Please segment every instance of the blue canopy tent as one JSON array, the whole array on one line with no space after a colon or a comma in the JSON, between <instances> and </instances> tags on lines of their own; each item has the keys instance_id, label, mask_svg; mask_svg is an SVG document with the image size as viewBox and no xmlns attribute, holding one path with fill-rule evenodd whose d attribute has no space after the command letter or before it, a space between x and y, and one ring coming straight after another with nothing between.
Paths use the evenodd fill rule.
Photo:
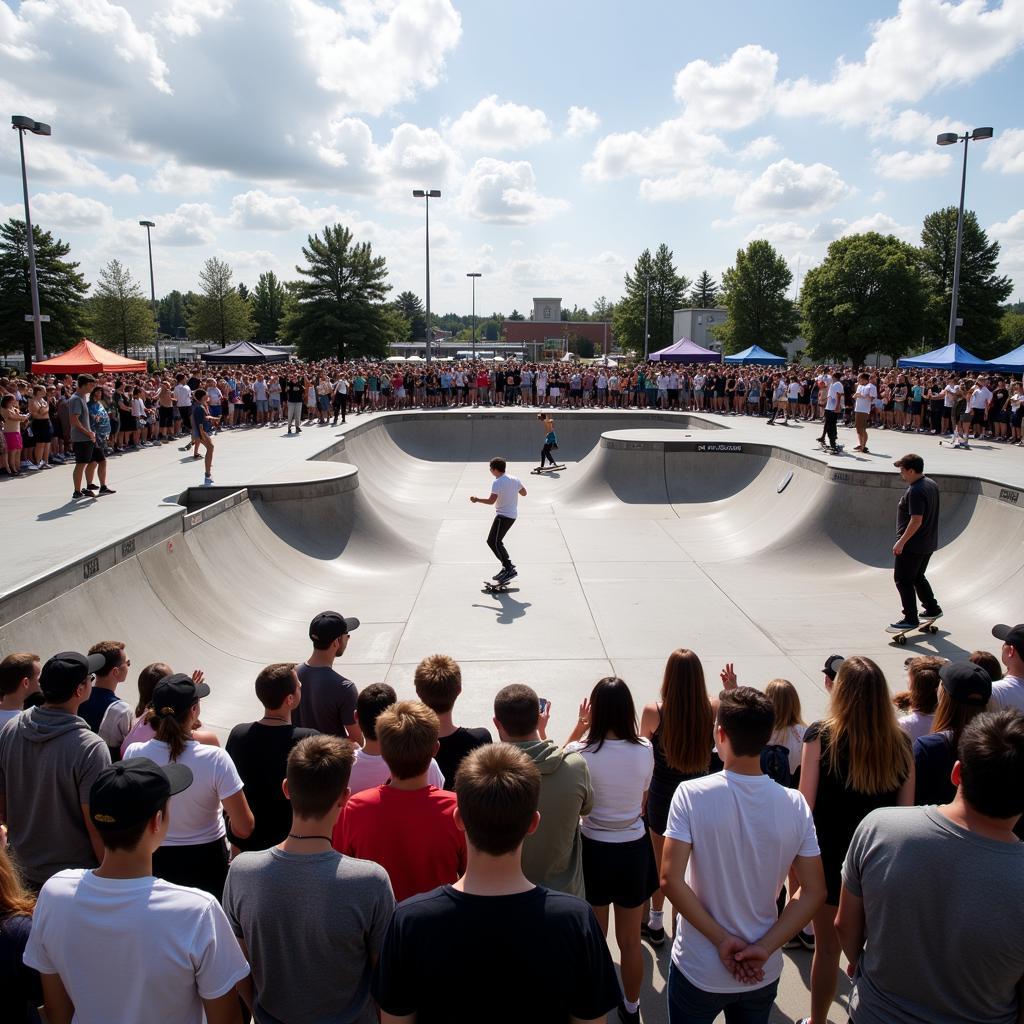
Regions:
<instances>
[{"instance_id":1,"label":"blue canopy tent","mask_svg":"<svg viewBox=\"0 0 1024 1024\"><path fill-rule=\"evenodd\" d=\"M988 361L987 366L994 372L1008 373L1014 376L1024 374L1024 343L1008 353Z\"/></svg>"},{"instance_id":2,"label":"blue canopy tent","mask_svg":"<svg viewBox=\"0 0 1024 1024\"><path fill-rule=\"evenodd\" d=\"M918 356L899 358L898 368L943 369L958 371L971 371L993 369L991 365L980 359L958 345L951 344Z\"/></svg>"},{"instance_id":3,"label":"blue canopy tent","mask_svg":"<svg viewBox=\"0 0 1024 1024\"><path fill-rule=\"evenodd\" d=\"M786 359L769 352L757 345L752 345L746 349L723 358L723 362L729 364L778 365L786 365Z\"/></svg>"},{"instance_id":4,"label":"blue canopy tent","mask_svg":"<svg viewBox=\"0 0 1024 1024\"><path fill-rule=\"evenodd\" d=\"M720 354L699 345L688 338L683 337L668 347L652 353L649 357L650 361L660 361L686 363L716 363L721 361Z\"/></svg>"}]
</instances>

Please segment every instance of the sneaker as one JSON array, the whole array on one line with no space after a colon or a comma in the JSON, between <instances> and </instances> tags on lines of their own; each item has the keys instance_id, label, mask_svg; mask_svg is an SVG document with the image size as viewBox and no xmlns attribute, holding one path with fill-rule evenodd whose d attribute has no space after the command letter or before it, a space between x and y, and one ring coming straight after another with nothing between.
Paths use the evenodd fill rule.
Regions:
<instances>
[{"instance_id":1,"label":"sneaker","mask_svg":"<svg viewBox=\"0 0 1024 1024\"><path fill-rule=\"evenodd\" d=\"M653 928L649 926L648 922L644 921L641 925L641 937L647 941L652 947L659 947L663 945L665 941L665 931L663 927Z\"/></svg>"},{"instance_id":2,"label":"sneaker","mask_svg":"<svg viewBox=\"0 0 1024 1024\"><path fill-rule=\"evenodd\" d=\"M897 632L914 629L919 626L919 622L912 622L905 619L898 622L893 623L888 627L889 631Z\"/></svg>"},{"instance_id":3,"label":"sneaker","mask_svg":"<svg viewBox=\"0 0 1024 1024\"><path fill-rule=\"evenodd\" d=\"M44 461L37 462L36 468L39 470L47 469L50 468L48 463Z\"/></svg>"},{"instance_id":4,"label":"sneaker","mask_svg":"<svg viewBox=\"0 0 1024 1024\"><path fill-rule=\"evenodd\" d=\"M500 581L502 577L506 574L504 569L500 569L497 573L492 576L492 580L496 581Z\"/></svg>"},{"instance_id":5,"label":"sneaker","mask_svg":"<svg viewBox=\"0 0 1024 1024\"><path fill-rule=\"evenodd\" d=\"M99 496L111 495L116 493L115 490L110 488L105 485L101 485L98 492Z\"/></svg>"},{"instance_id":6,"label":"sneaker","mask_svg":"<svg viewBox=\"0 0 1024 1024\"><path fill-rule=\"evenodd\" d=\"M23 462L21 465L21 469L29 471L36 471L40 468L38 465L32 462Z\"/></svg>"},{"instance_id":7,"label":"sneaker","mask_svg":"<svg viewBox=\"0 0 1024 1024\"><path fill-rule=\"evenodd\" d=\"M87 491L93 491L99 489L99 485L93 483L88 485L82 490Z\"/></svg>"},{"instance_id":8,"label":"sneaker","mask_svg":"<svg viewBox=\"0 0 1024 1024\"><path fill-rule=\"evenodd\" d=\"M815 937L813 933L802 930L796 936L799 942L805 949L813 951L815 948Z\"/></svg>"},{"instance_id":9,"label":"sneaker","mask_svg":"<svg viewBox=\"0 0 1024 1024\"><path fill-rule=\"evenodd\" d=\"M296 428L296 434L298 434L302 432L301 428L297 427Z\"/></svg>"},{"instance_id":10,"label":"sneaker","mask_svg":"<svg viewBox=\"0 0 1024 1024\"><path fill-rule=\"evenodd\" d=\"M942 609L938 607L932 610L921 610L921 617L925 619L937 619L943 615Z\"/></svg>"},{"instance_id":11,"label":"sneaker","mask_svg":"<svg viewBox=\"0 0 1024 1024\"><path fill-rule=\"evenodd\" d=\"M211 486L214 482L211 476L208 475L204 477L204 486Z\"/></svg>"},{"instance_id":12,"label":"sneaker","mask_svg":"<svg viewBox=\"0 0 1024 1024\"><path fill-rule=\"evenodd\" d=\"M79 490L74 490L72 496L72 501L80 500L86 496L86 494Z\"/></svg>"}]
</instances>

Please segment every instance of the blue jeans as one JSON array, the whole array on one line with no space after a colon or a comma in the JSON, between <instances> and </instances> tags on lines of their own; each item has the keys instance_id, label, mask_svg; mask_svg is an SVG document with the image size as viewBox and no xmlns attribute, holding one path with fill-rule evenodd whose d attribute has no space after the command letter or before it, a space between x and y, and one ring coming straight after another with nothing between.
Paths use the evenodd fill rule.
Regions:
<instances>
[{"instance_id":1,"label":"blue jeans","mask_svg":"<svg viewBox=\"0 0 1024 1024\"><path fill-rule=\"evenodd\" d=\"M778 987L778 980L762 987L729 993L712 993L701 990L689 982L681 972L673 965L670 969L668 985L669 1024L712 1024L717 1016L724 1010L726 1024L768 1024Z\"/></svg>"}]
</instances>

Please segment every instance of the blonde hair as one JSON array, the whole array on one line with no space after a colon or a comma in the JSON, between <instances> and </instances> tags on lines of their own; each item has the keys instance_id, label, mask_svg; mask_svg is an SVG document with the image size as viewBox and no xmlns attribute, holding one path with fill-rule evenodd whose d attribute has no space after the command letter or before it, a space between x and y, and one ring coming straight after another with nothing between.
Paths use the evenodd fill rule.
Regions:
<instances>
[{"instance_id":1,"label":"blonde hair","mask_svg":"<svg viewBox=\"0 0 1024 1024\"><path fill-rule=\"evenodd\" d=\"M4 847L0 846L0 922L13 915L31 915L35 906L35 897L25 889L18 870Z\"/></svg>"},{"instance_id":2,"label":"blonde hair","mask_svg":"<svg viewBox=\"0 0 1024 1024\"><path fill-rule=\"evenodd\" d=\"M830 713L823 723L823 730L827 732L829 744L827 755L830 769L837 774L839 751L845 747L849 754L848 784L854 791L866 794L880 794L896 790L907 778L913 765L910 739L899 727L884 674L875 662L865 657L853 656L845 659L840 667L832 690Z\"/></svg>"},{"instance_id":3,"label":"blonde hair","mask_svg":"<svg viewBox=\"0 0 1024 1024\"><path fill-rule=\"evenodd\" d=\"M714 726L713 712L707 692L702 665L698 656L692 650L681 648L671 653L666 663L661 690L662 706L662 718L659 733L659 742L669 767L678 772L689 773L705 772L709 768Z\"/></svg>"},{"instance_id":4,"label":"blonde hair","mask_svg":"<svg viewBox=\"0 0 1024 1024\"><path fill-rule=\"evenodd\" d=\"M791 682L785 679L778 678L770 681L766 686L764 691L773 704L775 715L775 731L805 724L802 718L801 704L798 692Z\"/></svg>"}]
</instances>

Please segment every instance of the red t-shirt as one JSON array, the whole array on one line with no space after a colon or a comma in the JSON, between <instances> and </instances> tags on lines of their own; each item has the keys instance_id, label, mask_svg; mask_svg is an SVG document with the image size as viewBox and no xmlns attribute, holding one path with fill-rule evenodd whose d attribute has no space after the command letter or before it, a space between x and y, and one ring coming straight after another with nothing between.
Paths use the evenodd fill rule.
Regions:
<instances>
[{"instance_id":1,"label":"red t-shirt","mask_svg":"<svg viewBox=\"0 0 1024 1024\"><path fill-rule=\"evenodd\" d=\"M466 835L455 825L454 812L457 803L455 794L432 786L409 791L383 785L356 794L347 803L333 831L333 847L343 854L378 863L388 872L397 902L455 881L466 871Z\"/></svg>"}]
</instances>

